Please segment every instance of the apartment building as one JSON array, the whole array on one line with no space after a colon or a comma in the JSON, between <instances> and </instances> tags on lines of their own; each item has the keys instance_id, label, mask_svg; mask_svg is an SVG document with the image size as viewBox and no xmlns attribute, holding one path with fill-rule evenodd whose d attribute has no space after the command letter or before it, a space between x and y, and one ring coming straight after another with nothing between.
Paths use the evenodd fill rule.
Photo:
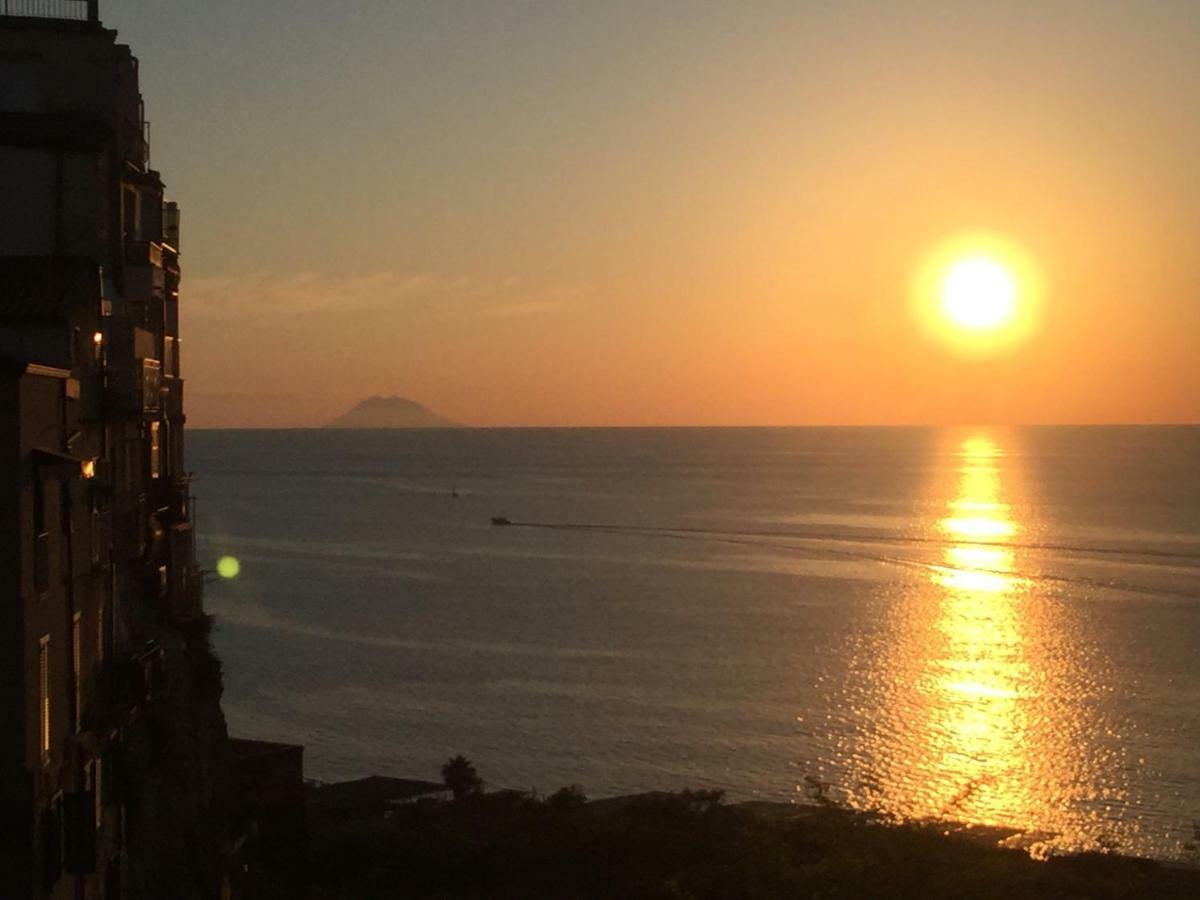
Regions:
<instances>
[{"instance_id":1,"label":"apartment building","mask_svg":"<svg viewBox=\"0 0 1200 900\"><path fill-rule=\"evenodd\" d=\"M195 558L189 479L184 462L184 414L179 327L179 210L165 198L161 174L152 168L136 58L100 23L97 0L0 0L0 493L0 897L210 897L228 891L230 750L220 709L221 667L209 648L200 569Z\"/></svg>"}]
</instances>

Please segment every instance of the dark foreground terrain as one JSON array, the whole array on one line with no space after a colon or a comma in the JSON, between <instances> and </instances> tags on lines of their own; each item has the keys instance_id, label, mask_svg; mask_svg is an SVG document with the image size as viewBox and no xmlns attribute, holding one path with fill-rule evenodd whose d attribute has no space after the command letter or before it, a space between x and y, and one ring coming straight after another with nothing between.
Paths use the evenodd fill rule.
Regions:
<instances>
[{"instance_id":1,"label":"dark foreground terrain","mask_svg":"<svg viewBox=\"0 0 1200 900\"><path fill-rule=\"evenodd\" d=\"M477 793L450 800L423 799L381 811L330 809L315 801L311 809L311 872L314 898L662 898L708 900L749 900L755 898L1030 898L1200 898L1200 872L1109 854L1088 854L1037 862L1019 850L1000 849L929 826L883 824L835 808L730 806L715 791L656 794L587 803L577 790L565 789L544 800L513 792Z\"/></svg>"}]
</instances>

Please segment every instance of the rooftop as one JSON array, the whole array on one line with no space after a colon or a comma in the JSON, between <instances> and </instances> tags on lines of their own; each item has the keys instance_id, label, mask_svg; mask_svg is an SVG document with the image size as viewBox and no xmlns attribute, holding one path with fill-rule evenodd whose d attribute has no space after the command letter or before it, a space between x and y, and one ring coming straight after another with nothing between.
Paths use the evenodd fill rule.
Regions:
<instances>
[{"instance_id":1,"label":"rooftop","mask_svg":"<svg viewBox=\"0 0 1200 900\"><path fill-rule=\"evenodd\" d=\"M443 783L412 779L397 778L375 775L355 780L315 786L310 795L311 803L330 811L361 812L378 808L384 808L394 803L445 792L447 788Z\"/></svg>"},{"instance_id":2,"label":"rooftop","mask_svg":"<svg viewBox=\"0 0 1200 900\"><path fill-rule=\"evenodd\" d=\"M0 17L59 20L65 21L99 23L98 0L0 0Z\"/></svg>"}]
</instances>

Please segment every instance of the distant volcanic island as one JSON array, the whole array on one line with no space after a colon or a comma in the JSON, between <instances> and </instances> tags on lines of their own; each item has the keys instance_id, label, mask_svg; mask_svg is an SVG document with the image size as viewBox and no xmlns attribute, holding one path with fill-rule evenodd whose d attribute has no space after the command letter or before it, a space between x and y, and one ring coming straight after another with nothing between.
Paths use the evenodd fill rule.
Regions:
<instances>
[{"instance_id":1,"label":"distant volcanic island","mask_svg":"<svg viewBox=\"0 0 1200 900\"><path fill-rule=\"evenodd\" d=\"M373 396L364 400L325 426L334 429L411 429L460 428L462 424L442 417L416 402L399 396Z\"/></svg>"}]
</instances>

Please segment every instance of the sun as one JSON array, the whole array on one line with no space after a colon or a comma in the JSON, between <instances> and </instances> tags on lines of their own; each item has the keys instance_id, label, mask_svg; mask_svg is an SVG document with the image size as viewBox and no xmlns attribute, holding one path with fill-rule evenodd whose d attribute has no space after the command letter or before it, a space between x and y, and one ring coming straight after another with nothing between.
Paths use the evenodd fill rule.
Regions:
<instances>
[{"instance_id":1,"label":"sun","mask_svg":"<svg viewBox=\"0 0 1200 900\"><path fill-rule=\"evenodd\" d=\"M1023 342L1035 331L1042 281L1038 268L1030 255L1009 239L990 234L974 233L947 240L927 256L914 281L914 297L918 316L932 336L955 351L971 355L985 355L1011 349Z\"/></svg>"},{"instance_id":2,"label":"sun","mask_svg":"<svg viewBox=\"0 0 1200 900\"><path fill-rule=\"evenodd\" d=\"M1000 262L985 256L968 256L951 264L947 270L941 285L940 295L942 312L955 325L972 331L984 331L1000 327L1013 318L1016 311L1017 283L1016 276Z\"/></svg>"}]
</instances>

